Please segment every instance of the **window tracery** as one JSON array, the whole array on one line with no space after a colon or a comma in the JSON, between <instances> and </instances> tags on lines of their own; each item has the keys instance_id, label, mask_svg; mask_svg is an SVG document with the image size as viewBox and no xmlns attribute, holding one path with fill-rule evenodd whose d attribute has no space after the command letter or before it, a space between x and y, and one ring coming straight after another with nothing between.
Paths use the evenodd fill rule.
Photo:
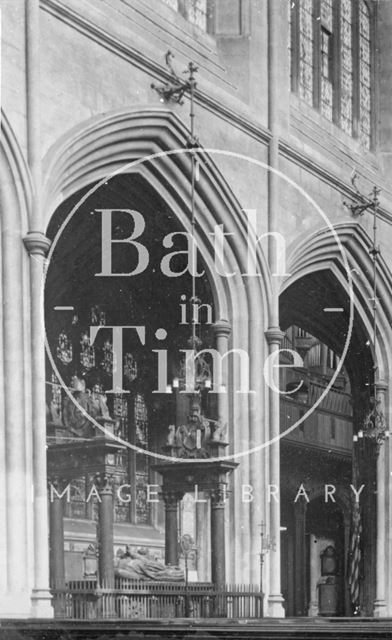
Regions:
<instances>
[{"instance_id":1,"label":"window tracery","mask_svg":"<svg viewBox=\"0 0 392 640\"><path fill-rule=\"evenodd\" d=\"M308 104L318 109L324 117L338 125L346 133L357 138L365 149L371 149L372 129L372 17L367 0L289 0L289 27L290 31L289 46L291 77L291 88Z\"/></svg>"}]
</instances>

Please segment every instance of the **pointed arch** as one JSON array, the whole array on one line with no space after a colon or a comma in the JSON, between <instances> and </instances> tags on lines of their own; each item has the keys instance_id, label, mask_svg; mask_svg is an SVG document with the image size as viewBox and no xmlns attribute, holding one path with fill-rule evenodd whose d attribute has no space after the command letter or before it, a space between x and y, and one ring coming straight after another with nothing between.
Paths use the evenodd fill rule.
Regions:
<instances>
[{"instance_id":1,"label":"pointed arch","mask_svg":"<svg viewBox=\"0 0 392 640\"><path fill-rule=\"evenodd\" d=\"M190 132L172 110L161 108L150 108L123 110L93 118L71 130L50 149L43 163L44 184L43 195L46 218L43 222L46 228L51 215L60 203L78 191L118 171L137 172L143 175L172 209L186 230L190 230L190 169L189 154L186 150ZM237 290L244 289L238 279L221 277L217 274L213 260L213 241L212 234L216 225L223 224L225 232L233 234L227 237L226 270L230 272L246 273L246 249L247 219L229 186L219 171L211 154L199 153L200 177L196 187L196 209L199 235L198 242L200 250L215 281L227 292L235 281ZM254 295L263 295L259 309L267 312L271 291L270 275L265 257L260 249L258 253L259 286L250 285ZM222 317L226 317L228 310L223 302L225 297L217 291ZM144 163L143 159L155 154L163 154ZM135 166L125 166L135 162Z\"/></svg>"},{"instance_id":2,"label":"pointed arch","mask_svg":"<svg viewBox=\"0 0 392 640\"><path fill-rule=\"evenodd\" d=\"M260 416L268 416L268 394L261 373L269 350L264 333L268 326L269 308L272 298L271 276L262 249L257 246L257 266L259 277L242 278L247 271L247 216L217 166L213 152L200 151L198 155L200 166L200 177L196 185L197 243L213 292L217 320L227 319L233 324L229 348L245 349L250 357L250 388L256 392L250 395L231 393L229 401L229 441L233 451L247 453L249 443L258 444L268 439L268 419L260 420ZM79 191L97 183L116 171L137 172L163 199L185 230L190 231L190 162L187 147L190 132L171 109L139 106L95 117L69 131L48 151L43 163L44 186L43 193L43 228L47 228L51 216L60 204ZM235 276L229 278L219 274L215 264L213 231L217 225L222 225L226 235L225 254L226 273L236 272ZM243 539L242 522L250 519L251 504L240 503L240 489L237 489L235 501L237 511L230 524L230 540ZM235 558L230 568L232 579L251 581L250 575L256 571L229 547L228 555ZM246 455L243 458L233 481L239 486L253 482L252 469ZM257 539L258 531L255 523L252 532L244 538L243 551L245 557L249 557L251 541ZM232 389L239 389L239 371L231 364L228 373ZM265 466L264 451L253 454L252 465L259 470ZM154 158L145 159L153 154L160 154L159 161ZM257 482L261 483L262 475L257 472Z\"/></svg>"},{"instance_id":3,"label":"pointed arch","mask_svg":"<svg viewBox=\"0 0 392 640\"><path fill-rule=\"evenodd\" d=\"M30 596L33 588L34 554L34 537L27 532L33 517L33 503L26 498L27 487L33 486L31 463L28 458L32 450L31 407L30 332L30 316L29 259L22 240L29 228L29 212L32 192L31 179L21 148L6 115L2 111L1 118L0 168L0 237L1 249L0 272L0 294L4 302L0 310L0 350L2 354L0 365L0 480L5 488L0 497L0 510L4 517L0 537L0 597L3 611L8 615L12 612L18 615L30 616L31 608Z\"/></svg>"},{"instance_id":4,"label":"pointed arch","mask_svg":"<svg viewBox=\"0 0 392 640\"><path fill-rule=\"evenodd\" d=\"M361 320L371 347L373 358L377 366L379 379L388 379L392 364L389 354L389 348L392 338L392 306L389 299L392 285L392 275L382 257L378 260L377 294L378 301L377 336L376 353L374 353L373 318L372 296L373 292L373 264L370 252L372 240L359 222L345 222L334 226L346 256L352 279L355 312ZM305 276L326 270L334 276L344 291L348 294L350 285L341 250L329 229L323 228L305 237L294 249L288 258L290 275L282 285L281 292L285 291L293 284ZM331 321L326 319L326 324Z\"/></svg>"}]
</instances>

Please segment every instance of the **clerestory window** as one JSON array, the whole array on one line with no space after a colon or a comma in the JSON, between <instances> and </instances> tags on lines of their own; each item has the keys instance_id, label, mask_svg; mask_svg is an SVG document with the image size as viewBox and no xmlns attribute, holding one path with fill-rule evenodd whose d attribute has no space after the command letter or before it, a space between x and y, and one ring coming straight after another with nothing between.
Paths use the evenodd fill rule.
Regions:
<instances>
[{"instance_id":1,"label":"clerestory window","mask_svg":"<svg viewBox=\"0 0 392 640\"><path fill-rule=\"evenodd\" d=\"M317 110L327 119L336 124L345 132L358 140L365 149L370 149L372 142L372 78L374 66L372 44L373 6L364 0L289 0L290 35L289 40L291 88L301 99Z\"/></svg>"},{"instance_id":2,"label":"clerestory window","mask_svg":"<svg viewBox=\"0 0 392 640\"><path fill-rule=\"evenodd\" d=\"M186 20L195 25L203 31L208 32L209 13L208 0L161 0L167 5L182 15Z\"/></svg>"}]
</instances>

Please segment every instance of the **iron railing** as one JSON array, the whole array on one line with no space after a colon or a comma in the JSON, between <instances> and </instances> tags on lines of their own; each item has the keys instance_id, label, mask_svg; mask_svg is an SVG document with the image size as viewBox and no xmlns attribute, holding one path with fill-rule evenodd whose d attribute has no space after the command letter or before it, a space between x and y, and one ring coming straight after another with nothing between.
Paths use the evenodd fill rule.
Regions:
<instances>
[{"instance_id":1,"label":"iron railing","mask_svg":"<svg viewBox=\"0 0 392 640\"><path fill-rule=\"evenodd\" d=\"M73 581L68 583L65 589L52 589L54 613L56 618L84 620L120 619L185 618L207 618L222 617L230 619L256 619L262 617L262 594L258 586L229 584L221 585L213 585L209 583L193 583L186 585L182 583L148 583L122 579L116 581L115 588L102 588L93 580Z\"/></svg>"}]
</instances>

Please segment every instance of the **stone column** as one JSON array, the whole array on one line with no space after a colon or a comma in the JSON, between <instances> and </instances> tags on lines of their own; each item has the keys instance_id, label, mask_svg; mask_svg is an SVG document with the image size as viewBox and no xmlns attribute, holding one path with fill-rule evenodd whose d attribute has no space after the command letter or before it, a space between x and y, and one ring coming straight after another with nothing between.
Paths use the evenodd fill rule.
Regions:
<instances>
[{"instance_id":1,"label":"stone column","mask_svg":"<svg viewBox=\"0 0 392 640\"><path fill-rule=\"evenodd\" d=\"M221 484L216 489L211 491L211 581L215 584L224 584L226 579L225 566L225 506L227 493L225 490L225 485Z\"/></svg>"},{"instance_id":2,"label":"stone column","mask_svg":"<svg viewBox=\"0 0 392 640\"><path fill-rule=\"evenodd\" d=\"M308 615L311 617L317 616L319 611L318 606L318 592L317 585L320 575L320 560L318 550L317 539L314 534L310 534L310 601L308 611Z\"/></svg>"},{"instance_id":3,"label":"stone column","mask_svg":"<svg viewBox=\"0 0 392 640\"><path fill-rule=\"evenodd\" d=\"M328 348L325 344L320 344L320 359L321 371L322 375L326 375L327 374L327 370Z\"/></svg>"},{"instance_id":4,"label":"stone column","mask_svg":"<svg viewBox=\"0 0 392 640\"><path fill-rule=\"evenodd\" d=\"M179 561L179 543L178 520L178 509L179 503L183 497L183 493L172 490L168 490L164 488L162 493L162 497L165 505L165 564L175 566L177 566Z\"/></svg>"},{"instance_id":5,"label":"stone column","mask_svg":"<svg viewBox=\"0 0 392 640\"><path fill-rule=\"evenodd\" d=\"M295 549L294 553L295 561L294 585L295 595L295 616L304 616L306 611L306 529L306 507L307 503L304 501L298 501L294 506L294 522L295 536L294 543Z\"/></svg>"},{"instance_id":6,"label":"stone column","mask_svg":"<svg viewBox=\"0 0 392 640\"><path fill-rule=\"evenodd\" d=\"M203 502L196 502L196 535L197 557L197 563L198 581L205 582L209 580L208 561L208 552L209 548L208 533L209 526L208 517L208 504Z\"/></svg>"},{"instance_id":7,"label":"stone column","mask_svg":"<svg viewBox=\"0 0 392 640\"><path fill-rule=\"evenodd\" d=\"M348 513L344 513L344 567L347 568L350 548L350 518ZM351 611L350 592L348 582L348 578L346 572L345 572L342 579L343 583L344 597L344 616L351 616Z\"/></svg>"},{"instance_id":8,"label":"stone column","mask_svg":"<svg viewBox=\"0 0 392 640\"><path fill-rule=\"evenodd\" d=\"M386 563L386 477L386 447L383 442L379 447L377 462L377 537L376 560L376 598L374 604L374 617L383 617L387 615L386 596L386 573L388 570ZM375 384L376 390L375 397L381 411L385 418L385 398L387 387L385 383L380 381Z\"/></svg>"},{"instance_id":9,"label":"stone column","mask_svg":"<svg viewBox=\"0 0 392 640\"><path fill-rule=\"evenodd\" d=\"M99 494L100 500L98 504L98 520L97 531L98 553L98 571L99 583L101 587L108 588L114 587L114 549L113 526L114 522L113 513L113 498L112 479L102 474L97 477L96 482Z\"/></svg>"},{"instance_id":10,"label":"stone column","mask_svg":"<svg viewBox=\"0 0 392 640\"><path fill-rule=\"evenodd\" d=\"M30 257L31 321L31 356L32 378L32 423L33 445L33 503L34 549L34 587L32 597L33 613L34 617L47 617L53 615L51 604L51 595L49 591L48 517L47 502L46 428L45 349L45 340L43 298L43 284L44 260L50 246L50 241L40 232L30 232L23 240Z\"/></svg>"},{"instance_id":11,"label":"stone column","mask_svg":"<svg viewBox=\"0 0 392 640\"><path fill-rule=\"evenodd\" d=\"M50 586L54 589L61 589L65 588L65 572L64 549L64 535L63 512L63 506L62 497L65 483L60 480L58 477L50 479L49 498L49 543L50 565Z\"/></svg>"},{"instance_id":12,"label":"stone column","mask_svg":"<svg viewBox=\"0 0 392 640\"><path fill-rule=\"evenodd\" d=\"M214 387L218 392L218 416L222 424L228 424L229 420L228 397L228 391L227 393L228 383L227 379L228 375L228 370L227 357L222 362L221 372L219 370L214 373ZM231 327L227 320L220 320L213 325L213 329L215 336L215 341L216 349L221 356L227 353L229 349L228 343L231 332ZM222 388L223 386L226 391L224 392L219 392ZM219 373L221 373L221 377L219 378Z\"/></svg>"},{"instance_id":13,"label":"stone column","mask_svg":"<svg viewBox=\"0 0 392 640\"><path fill-rule=\"evenodd\" d=\"M1 616L7 615L9 617L31 616L31 588L32 584L29 557L34 548L28 539L28 528L33 508L30 496L28 492L31 488L30 456L26 453L26 440L31 438L31 429L30 420L26 420L25 393L26 375L26 352L24 348L24 323L26 319L23 315L23 257L18 228L11 218L17 216L15 201L5 183L1 191L2 220L1 225L1 269L3 302L2 307L2 332L0 343L2 350L2 397L4 404L0 403L1 419L0 453L3 475L1 510L1 535L4 546L0 551L2 556L2 567L0 605ZM45 449L45 438L42 445Z\"/></svg>"},{"instance_id":14,"label":"stone column","mask_svg":"<svg viewBox=\"0 0 392 640\"><path fill-rule=\"evenodd\" d=\"M284 617L285 613L283 605L284 600L281 593L281 561L280 538L280 503L272 498L270 504L270 511L269 532L270 538L276 545L269 555L269 580L268 613L270 617ZM280 396L278 392L269 386L269 440L277 439L269 447L269 484L280 488L280 444L279 440L280 428ZM284 335L278 327L271 327L265 333L269 348L269 357L274 356L277 362L270 361L275 365L279 364L278 352ZM271 381L279 389L279 370L278 366L272 366L270 370Z\"/></svg>"},{"instance_id":15,"label":"stone column","mask_svg":"<svg viewBox=\"0 0 392 640\"><path fill-rule=\"evenodd\" d=\"M222 425L226 425L227 433L226 442L232 442L234 437L230 433L230 427L234 428L230 425L229 414L228 371L228 359L227 357L222 360L222 371L220 380L216 380L215 376L219 373L214 371L214 387L225 388L226 392L218 393L218 418ZM215 344L217 352L223 357L229 350L229 339L231 332L231 326L227 320L221 319L214 324L213 328L215 336ZM230 521L224 529L223 542L229 558L231 558L235 555L233 535L230 535Z\"/></svg>"}]
</instances>

